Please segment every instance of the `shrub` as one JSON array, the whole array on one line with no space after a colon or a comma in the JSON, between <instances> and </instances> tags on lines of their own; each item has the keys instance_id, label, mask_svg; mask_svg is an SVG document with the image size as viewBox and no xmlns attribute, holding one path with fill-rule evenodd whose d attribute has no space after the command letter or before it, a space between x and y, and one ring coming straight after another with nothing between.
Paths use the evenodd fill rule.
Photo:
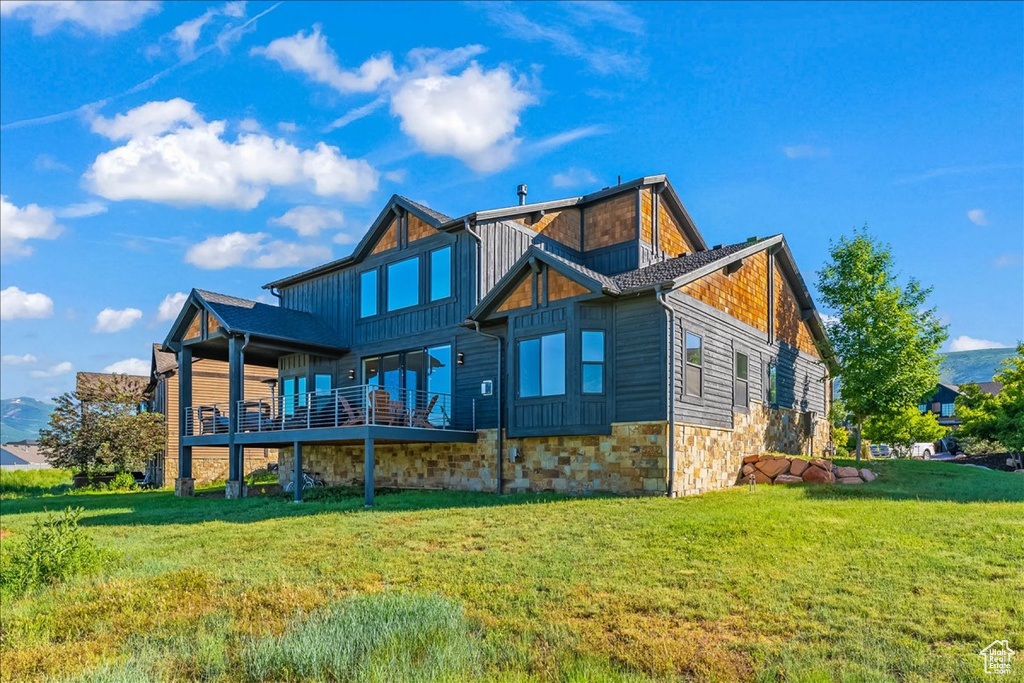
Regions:
<instances>
[{"instance_id":1,"label":"shrub","mask_svg":"<svg viewBox=\"0 0 1024 683\"><path fill-rule=\"evenodd\" d=\"M107 486L108 490L117 491L126 491L139 489L137 483L133 475L128 472L120 472L114 476Z\"/></svg>"},{"instance_id":2,"label":"shrub","mask_svg":"<svg viewBox=\"0 0 1024 683\"><path fill-rule=\"evenodd\" d=\"M92 541L77 524L84 509L69 507L61 512L47 514L45 518L37 519L21 542L5 544L4 552L0 557L0 591L16 597L42 586L52 585L97 569L103 564L103 556Z\"/></svg>"},{"instance_id":3,"label":"shrub","mask_svg":"<svg viewBox=\"0 0 1024 683\"><path fill-rule=\"evenodd\" d=\"M838 446L836 449L835 458L840 459L848 459L850 456L850 450L843 446Z\"/></svg>"},{"instance_id":4,"label":"shrub","mask_svg":"<svg viewBox=\"0 0 1024 683\"><path fill-rule=\"evenodd\" d=\"M964 453L970 455L980 455L1007 452L1007 449L1000 443L994 440L981 437L963 436L957 435L957 447Z\"/></svg>"}]
</instances>

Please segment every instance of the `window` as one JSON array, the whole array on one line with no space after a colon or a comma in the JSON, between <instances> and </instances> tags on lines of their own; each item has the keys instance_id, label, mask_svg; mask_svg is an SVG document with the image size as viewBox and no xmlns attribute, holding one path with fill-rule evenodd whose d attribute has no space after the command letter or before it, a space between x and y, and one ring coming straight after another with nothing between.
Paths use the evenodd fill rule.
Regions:
<instances>
[{"instance_id":1,"label":"window","mask_svg":"<svg viewBox=\"0 0 1024 683\"><path fill-rule=\"evenodd\" d=\"M518 345L519 367L519 397L526 397L565 395L565 333L558 333L527 340L520 341Z\"/></svg>"},{"instance_id":2,"label":"window","mask_svg":"<svg viewBox=\"0 0 1024 683\"><path fill-rule=\"evenodd\" d=\"M286 416L294 415L296 407L302 408L307 405L307 379L304 375L299 377L288 377L283 380L282 385L281 395L283 406L283 411Z\"/></svg>"},{"instance_id":3,"label":"window","mask_svg":"<svg viewBox=\"0 0 1024 683\"><path fill-rule=\"evenodd\" d=\"M685 390L687 395L698 397L702 396L703 362L702 345L702 338L698 335L688 332L685 336L686 349L685 354Z\"/></svg>"},{"instance_id":4,"label":"window","mask_svg":"<svg viewBox=\"0 0 1024 683\"><path fill-rule=\"evenodd\" d=\"M420 288L419 275L419 256L388 264L387 269L387 308L388 312L418 305Z\"/></svg>"},{"instance_id":5,"label":"window","mask_svg":"<svg viewBox=\"0 0 1024 683\"><path fill-rule=\"evenodd\" d=\"M332 376L329 374L316 374L314 380L314 389L317 396L324 396L330 394L332 387Z\"/></svg>"},{"instance_id":6,"label":"window","mask_svg":"<svg viewBox=\"0 0 1024 683\"><path fill-rule=\"evenodd\" d=\"M436 301L451 296L451 282L452 278L451 263L451 247L447 247L430 252L430 301Z\"/></svg>"},{"instance_id":7,"label":"window","mask_svg":"<svg viewBox=\"0 0 1024 683\"><path fill-rule=\"evenodd\" d=\"M360 274L360 317L368 317L378 314L378 284L377 270L369 270Z\"/></svg>"},{"instance_id":8,"label":"window","mask_svg":"<svg viewBox=\"0 0 1024 683\"><path fill-rule=\"evenodd\" d=\"M955 403L941 403L940 416L943 417L952 417L955 413Z\"/></svg>"},{"instance_id":9,"label":"window","mask_svg":"<svg viewBox=\"0 0 1024 683\"><path fill-rule=\"evenodd\" d=\"M777 365L773 363L768 366L767 379L767 402L771 405L775 405L778 403L777 390Z\"/></svg>"},{"instance_id":10,"label":"window","mask_svg":"<svg viewBox=\"0 0 1024 683\"><path fill-rule=\"evenodd\" d=\"M604 392L605 335L604 331L597 331L583 330L581 340L582 378L582 394L600 394Z\"/></svg>"},{"instance_id":11,"label":"window","mask_svg":"<svg viewBox=\"0 0 1024 683\"><path fill-rule=\"evenodd\" d=\"M922 403L918 405L919 412L924 413L928 412L928 405L924 403Z\"/></svg>"},{"instance_id":12,"label":"window","mask_svg":"<svg viewBox=\"0 0 1024 683\"><path fill-rule=\"evenodd\" d=\"M749 380L748 376L749 368L749 360L747 355L740 352L735 352L734 400L734 405L745 408L749 407Z\"/></svg>"}]
</instances>

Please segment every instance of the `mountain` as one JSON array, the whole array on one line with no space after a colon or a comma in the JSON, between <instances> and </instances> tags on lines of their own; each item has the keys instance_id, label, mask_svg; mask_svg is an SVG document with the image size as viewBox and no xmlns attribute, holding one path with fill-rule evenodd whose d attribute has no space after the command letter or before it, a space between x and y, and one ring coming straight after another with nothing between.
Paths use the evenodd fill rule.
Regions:
<instances>
[{"instance_id":1,"label":"mountain","mask_svg":"<svg viewBox=\"0 0 1024 683\"><path fill-rule=\"evenodd\" d=\"M956 385L992 381L993 376L1000 368L1000 363L1015 354L1015 348L998 348L944 353L941 369L940 382Z\"/></svg>"},{"instance_id":2,"label":"mountain","mask_svg":"<svg viewBox=\"0 0 1024 683\"><path fill-rule=\"evenodd\" d=\"M26 397L0 400L0 443L4 443L26 439L38 439L40 429L48 424L49 416L54 407L52 403Z\"/></svg>"}]
</instances>

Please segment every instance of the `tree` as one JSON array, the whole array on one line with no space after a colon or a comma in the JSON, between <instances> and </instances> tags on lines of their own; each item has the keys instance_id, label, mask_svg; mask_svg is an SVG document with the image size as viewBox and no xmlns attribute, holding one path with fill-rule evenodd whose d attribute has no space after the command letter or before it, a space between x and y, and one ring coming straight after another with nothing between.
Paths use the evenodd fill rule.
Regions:
<instances>
[{"instance_id":1,"label":"tree","mask_svg":"<svg viewBox=\"0 0 1024 683\"><path fill-rule=\"evenodd\" d=\"M948 429L939 424L934 413L921 413L917 405L908 406L893 414L872 416L864 425L865 436L873 442L891 444L898 452L909 453L913 444L921 442L934 442L946 435Z\"/></svg>"},{"instance_id":2,"label":"tree","mask_svg":"<svg viewBox=\"0 0 1024 683\"><path fill-rule=\"evenodd\" d=\"M827 318L825 324L842 380L843 399L857 429L857 457L859 461L864 422L873 416L898 414L917 403L919 398L934 388L938 381L940 360L937 351L947 336L945 328L935 316L935 310L924 308L930 291L911 277L903 287L898 283L890 248L874 239L865 227L830 244L830 260L818 273L818 286L823 303L837 314L834 318Z\"/></svg>"},{"instance_id":3,"label":"tree","mask_svg":"<svg viewBox=\"0 0 1024 683\"><path fill-rule=\"evenodd\" d=\"M1018 342L1016 355L1003 361L1001 370L992 378L1002 384L1002 391L996 395L990 395L983 392L973 383L961 387L962 395L956 398L956 415L962 420L958 435L967 438L997 442L1010 452L1024 452L1024 342Z\"/></svg>"},{"instance_id":4,"label":"tree","mask_svg":"<svg viewBox=\"0 0 1024 683\"><path fill-rule=\"evenodd\" d=\"M142 411L139 407L144 399L144 387L124 376L114 376L93 381L79 391L65 393L56 399L56 407L51 415L49 425L40 431L40 448L48 462L55 467L68 468L84 473L107 471L124 472L143 468L146 462L164 449L165 433L162 414Z\"/></svg>"}]
</instances>

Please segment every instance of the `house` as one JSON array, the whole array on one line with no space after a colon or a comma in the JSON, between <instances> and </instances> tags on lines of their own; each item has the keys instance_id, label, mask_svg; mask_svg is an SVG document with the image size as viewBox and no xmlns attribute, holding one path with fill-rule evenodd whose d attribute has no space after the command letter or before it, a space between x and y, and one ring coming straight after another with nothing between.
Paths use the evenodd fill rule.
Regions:
<instances>
[{"instance_id":1,"label":"house","mask_svg":"<svg viewBox=\"0 0 1024 683\"><path fill-rule=\"evenodd\" d=\"M962 394L960 386L940 382L932 393L921 401L918 407L921 413L931 413L935 414L940 425L954 429L960 426L961 420L957 418L955 401L956 397ZM977 387L984 393L997 396L1002 390L1001 383L993 381L976 383Z\"/></svg>"},{"instance_id":2,"label":"house","mask_svg":"<svg viewBox=\"0 0 1024 683\"><path fill-rule=\"evenodd\" d=\"M13 469L24 469L51 468L41 452L38 441L33 439L24 440L0 444L0 467L5 467Z\"/></svg>"},{"instance_id":3,"label":"house","mask_svg":"<svg viewBox=\"0 0 1024 683\"><path fill-rule=\"evenodd\" d=\"M179 386L178 364L175 355L161 350L159 344L152 344L151 374L147 382L148 409L165 415L166 436L164 452L147 465L147 478L158 486L167 485L178 477L178 465L180 412L178 408ZM197 359L192 364L193 400L200 402L226 401L228 397L228 363L212 359ZM200 446L192 450L192 476L196 483L203 484L227 480L229 474L228 451L222 448ZM277 369L251 365L246 368L246 391L260 395L276 383ZM267 468L268 464L277 462L278 456L276 449L261 447L244 449L245 474Z\"/></svg>"},{"instance_id":4,"label":"house","mask_svg":"<svg viewBox=\"0 0 1024 683\"><path fill-rule=\"evenodd\" d=\"M393 196L349 256L264 285L280 302L275 306L193 289L162 346L178 355L181 432L177 493L191 493L195 448L216 446L231 452L227 495L242 496L243 447L279 447L283 482L299 471L317 473L329 484L364 483L368 505L375 485L509 492L546 489L678 496L734 485L744 455L765 450L818 455L829 441L830 354L821 321L783 235L709 247L665 175L645 177L581 196L527 205L522 185L519 204L452 218L400 196ZM228 363L229 401L212 404L195 397L191 372L195 358ZM241 379L255 365L277 372L279 391L254 395Z\"/></svg>"}]
</instances>

